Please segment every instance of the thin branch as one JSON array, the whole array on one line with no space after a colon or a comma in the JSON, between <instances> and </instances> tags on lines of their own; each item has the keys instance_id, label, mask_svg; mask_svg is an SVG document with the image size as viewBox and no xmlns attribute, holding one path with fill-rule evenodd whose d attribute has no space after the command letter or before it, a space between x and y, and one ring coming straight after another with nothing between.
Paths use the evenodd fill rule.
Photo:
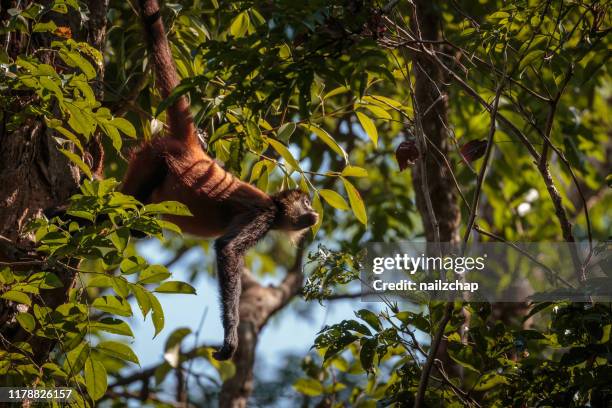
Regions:
<instances>
[{"instance_id":1,"label":"thin branch","mask_svg":"<svg viewBox=\"0 0 612 408\"><path fill-rule=\"evenodd\" d=\"M493 147L494 137L496 130L496 119L500 96L505 82L503 78L499 84L492 107L489 132L486 149L482 166L478 175L477 180L476 189L474 193L471 209L464 237L464 243L468 242L472 228L474 224L478 207L480 197L488 165Z\"/></svg>"},{"instance_id":2,"label":"thin branch","mask_svg":"<svg viewBox=\"0 0 612 408\"><path fill-rule=\"evenodd\" d=\"M438 328L432 341L428 355L422 370L415 402L415 408L419 408L425 406L424 399L431 370L433 366L437 352L440 346L445 329L452 316L452 312L454 307L454 302L447 302L444 308L444 313L439 323Z\"/></svg>"}]
</instances>

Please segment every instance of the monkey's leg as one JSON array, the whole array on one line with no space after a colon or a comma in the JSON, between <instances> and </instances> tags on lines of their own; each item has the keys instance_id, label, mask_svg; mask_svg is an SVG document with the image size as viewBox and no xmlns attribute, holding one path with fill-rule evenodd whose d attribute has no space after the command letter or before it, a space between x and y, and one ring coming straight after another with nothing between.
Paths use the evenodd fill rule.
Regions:
<instances>
[{"instance_id":1,"label":"monkey's leg","mask_svg":"<svg viewBox=\"0 0 612 408\"><path fill-rule=\"evenodd\" d=\"M222 348L213 354L214 358L218 360L226 360L232 357L238 345L239 301L241 290L241 276L243 265L243 259L246 252L253 246L267 233L271 226L275 215L275 209L253 209L250 213L239 216L232 224L228 233L215 241L218 269L218 277L221 291L222 311L222 321L224 329L224 340Z\"/></svg>"}]
</instances>

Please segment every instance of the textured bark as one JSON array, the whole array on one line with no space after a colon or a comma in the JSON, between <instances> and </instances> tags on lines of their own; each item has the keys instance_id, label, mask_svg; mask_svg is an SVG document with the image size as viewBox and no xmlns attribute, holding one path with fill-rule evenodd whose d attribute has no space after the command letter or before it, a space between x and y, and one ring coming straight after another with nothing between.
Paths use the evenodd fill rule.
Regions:
<instances>
[{"instance_id":1,"label":"textured bark","mask_svg":"<svg viewBox=\"0 0 612 408\"><path fill-rule=\"evenodd\" d=\"M415 96L418 109L422 114L422 125L425 136L432 142L441 153L447 156L450 144L447 126L448 97L444 93L446 78L442 70L424 53L415 53L412 60L413 64L413 73L415 80ZM457 195L450 171L445 165L438 152L428 144L425 158L426 178L435 216L438 222L441 242L458 242L459 236L460 213L457 201ZM441 23L438 7L434 2L421 0L415 1L417 17L413 22L414 33L420 31L423 40L436 41L441 39L439 28ZM417 208L421 216L426 237L429 242L434 241L433 221L428 211L422 186L422 176L420 166L415 166L413 173L413 185L415 189Z\"/></svg>"},{"instance_id":2,"label":"textured bark","mask_svg":"<svg viewBox=\"0 0 612 408\"><path fill-rule=\"evenodd\" d=\"M447 122L449 97L445 92L445 85L448 81L447 74L424 52L413 53L412 64L412 71L415 80L414 95L420 118L420 124L425 137L428 141L424 154L425 166L414 166L413 177L413 184L415 191L417 208L422 219L425 235L428 242L434 242L436 237L442 242L460 242L459 229L461 214L459 209L456 190L451 173L440 154L448 157L450 143ZM461 374L460 367L451 361L447 354L448 343L442 336L445 327L452 316L452 302L445 306L444 316L439 323L438 332L432 338L432 353L428 358L419 385L415 406L420 407L425 406L425 398L429 377L435 360L440 360L447 371L456 374ZM433 42L441 40L440 28L442 23L439 6L434 2L422 0L415 0L414 5L415 16L412 20L412 29L419 39L428 42ZM426 194L429 194L431 209L429 209ZM466 316L465 324L469 324L469 317ZM439 237L435 235L438 227ZM437 46L432 44L424 46Z\"/></svg>"},{"instance_id":3,"label":"textured bark","mask_svg":"<svg viewBox=\"0 0 612 408\"><path fill-rule=\"evenodd\" d=\"M29 118L16 130L10 131L7 127L7 118L35 101L35 95L26 95L21 92L23 97L6 111L0 124L0 249L0 260L6 262L18 261L25 255L33 256L31 236L23 232L28 220L40 216L45 209L55 207L66 202L69 196L77 191L80 179L79 171L58 151L50 131L45 125L43 118ZM71 27L76 40L86 40L97 49L101 49L105 38L107 1L89 0L90 18L80 31L79 15L73 11L65 15L55 14L51 16L56 23ZM11 342L27 339L29 335L15 323L17 307L9 302L1 302L0 307L0 330L5 339ZM4 36L1 41L13 60L18 55L50 44L53 36L38 34L32 37L29 50L24 49L29 44L18 35ZM54 270L64 284L64 289L41 291L41 299L36 301L54 307L65 302L68 290L74 283L74 272L69 270ZM40 339L40 342L32 342L35 360L43 362L54 343ZM20 2L2 1L3 11L7 5L24 9L32 2ZM51 55L41 52L37 54L44 62L54 64ZM102 90L98 87L97 97L102 98ZM98 71L98 79L102 79L103 71ZM3 20L7 16L1 13Z\"/></svg>"},{"instance_id":4,"label":"textured bark","mask_svg":"<svg viewBox=\"0 0 612 408\"><path fill-rule=\"evenodd\" d=\"M242 292L240 300L240 322L238 330L239 341L237 350L232 360L236 367L236 375L224 382L221 391L219 399L219 406L223 408L242 408L247 407L248 400L253 390L253 370L255 359L255 351L260 333L269 319L278 311L285 307L299 292L302 285L303 277L301 270L302 255L300 250L295 264L284 279L281 284L275 287L265 287L260 285L246 269L243 273L242 280Z\"/></svg>"}]
</instances>

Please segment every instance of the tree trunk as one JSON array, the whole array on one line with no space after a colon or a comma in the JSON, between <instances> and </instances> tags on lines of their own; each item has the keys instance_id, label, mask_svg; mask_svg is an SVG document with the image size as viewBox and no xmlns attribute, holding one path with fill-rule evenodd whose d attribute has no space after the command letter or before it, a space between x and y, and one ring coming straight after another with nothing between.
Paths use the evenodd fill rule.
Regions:
<instances>
[{"instance_id":1,"label":"tree trunk","mask_svg":"<svg viewBox=\"0 0 612 408\"><path fill-rule=\"evenodd\" d=\"M16 129L10 132L7 126L10 116L21 111L29 104L36 103L35 95L26 95L22 91L17 102L3 113L0 123L0 195L0 261L12 263L19 260L25 255L33 253L32 236L24 233L28 220L41 216L44 210L64 204L70 196L77 191L80 179L79 171L58 150L50 130L41 117L31 117ZM45 18L54 20L59 25L70 27L76 41L85 41L101 51L105 38L108 0L88 0L89 18L81 27L80 14L72 10L65 14L50 13ZM22 35L11 33L1 38L0 43L8 52L11 59L49 45L53 39L52 35L38 33L33 35L30 41L25 41ZM17 305L9 302L0 302L0 333L10 343L28 338L28 334L16 322L15 317L18 311ZM66 302L68 289L73 286L75 277L72 271L65 270L57 274L64 284L62 289L41 291L41 297L34 302L54 307ZM41 339L40 343L33 344L34 359L39 362L44 361L55 343ZM23 10L30 5L31 1L19 2L2 0L2 11L0 15L4 21L7 7L18 7ZM40 52L36 55L45 62L53 65L54 61L48 53ZM103 68L99 68L97 80L103 80ZM96 97L101 101L102 89L98 86ZM20 310L25 305L19 305Z\"/></svg>"},{"instance_id":2,"label":"tree trunk","mask_svg":"<svg viewBox=\"0 0 612 408\"><path fill-rule=\"evenodd\" d=\"M421 116L419 122L426 139L426 147L423 154L424 166L415 165L413 172L413 186L415 190L417 208L421 216L427 242L434 242L436 237L435 229L437 224L440 242L458 243L460 239L459 229L461 218L456 189L451 172L445 161L450 149L449 131L447 126L448 108L448 96L445 89L448 78L442 69L424 52L416 52L412 58L412 72L415 81L414 96L418 112ZM434 2L422 0L415 0L414 15L411 28L418 38L427 42L423 46L430 47L432 41L438 41L442 39L440 30L442 22L439 6ZM461 376L461 367L450 359L447 352L448 342L442 337L434 357L441 361L446 371ZM425 195L429 194L434 220ZM469 316L465 314L464 328L469 325Z\"/></svg>"},{"instance_id":3,"label":"tree trunk","mask_svg":"<svg viewBox=\"0 0 612 408\"><path fill-rule=\"evenodd\" d=\"M424 158L425 162L425 175L434 212L439 228L441 242L459 242L459 235L460 213L457 201L457 195L451 174L440 154L448 155L450 143L447 127L448 96L444 93L446 78L442 70L424 53L414 53L412 60L412 69L415 80L415 96L418 110L422 115L421 119L424 135L429 140ZM416 9L416 19L413 19L413 31L418 34L420 30L421 39L429 41L441 40L440 29L441 20L438 6L434 2L419 0L415 1ZM417 208L421 216L426 237L428 242L434 242L434 229L432 220L426 204L425 193L422 186L423 175L420 166L416 165L413 172L413 184L415 191Z\"/></svg>"}]
</instances>

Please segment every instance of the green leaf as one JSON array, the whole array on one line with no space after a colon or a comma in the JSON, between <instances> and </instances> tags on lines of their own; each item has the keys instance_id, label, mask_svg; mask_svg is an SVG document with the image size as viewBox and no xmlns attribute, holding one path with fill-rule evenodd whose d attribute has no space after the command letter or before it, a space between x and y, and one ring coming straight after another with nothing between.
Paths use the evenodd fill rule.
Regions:
<instances>
[{"instance_id":1,"label":"green leaf","mask_svg":"<svg viewBox=\"0 0 612 408\"><path fill-rule=\"evenodd\" d=\"M510 17L510 14L506 12L502 11L497 11L487 16L488 21L489 20L497 20L506 18Z\"/></svg>"},{"instance_id":2,"label":"green leaf","mask_svg":"<svg viewBox=\"0 0 612 408\"><path fill-rule=\"evenodd\" d=\"M109 317L105 317L98 321L94 321L90 323L90 328L94 330L98 330L120 335L134 337L134 335L129 325L124 321L117 319Z\"/></svg>"},{"instance_id":3,"label":"green leaf","mask_svg":"<svg viewBox=\"0 0 612 408\"><path fill-rule=\"evenodd\" d=\"M150 265L140 274L139 278L138 283L142 284L155 283L160 282L171 276L171 274L165 266L159 265Z\"/></svg>"},{"instance_id":4,"label":"green leaf","mask_svg":"<svg viewBox=\"0 0 612 408\"><path fill-rule=\"evenodd\" d=\"M325 99L341 94L351 91L349 90L351 89L345 86L341 86L332 90L326 94L324 95L323 99Z\"/></svg>"},{"instance_id":5,"label":"green leaf","mask_svg":"<svg viewBox=\"0 0 612 408\"><path fill-rule=\"evenodd\" d=\"M22 292L16 291L14 290L10 290L0 295L1 298L19 303L29 305L31 305L31 300L28 295Z\"/></svg>"},{"instance_id":6,"label":"green leaf","mask_svg":"<svg viewBox=\"0 0 612 408\"><path fill-rule=\"evenodd\" d=\"M483 375L478 381L475 385L473 389L476 391L481 392L486 391L500 384L508 384L508 379L500 374L492 372L493 373L488 373Z\"/></svg>"},{"instance_id":7,"label":"green leaf","mask_svg":"<svg viewBox=\"0 0 612 408\"><path fill-rule=\"evenodd\" d=\"M267 161L265 160L260 160L254 164L252 168L250 177L249 182L252 183L260 177L262 172L267 165Z\"/></svg>"},{"instance_id":8,"label":"green leaf","mask_svg":"<svg viewBox=\"0 0 612 408\"><path fill-rule=\"evenodd\" d=\"M153 291L163 293L175 293L192 294L196 294L195 288L187 283L178 281L166 281L159 286Z\"/></svg>"},{"instance_id":9,"label":"green leaf","mask_svg":"<svg viewBox=\"0 0 612 408\"><path fill-rule=\"evenodd\" d=\"M83 366L89 354L89 346L87 342L83 341L80 343L66 354L66 358L63 365L65 370L69 376L78 374Z\"/></svg>"},{"instance_id":10,"label":"green leaf","mask_svg":"<svg viewBox=\"0 0 612 408\"><path fill-rule=\"evenodd\" d=\"M356 112L356 115L361 125L366 133L370 139L374 144L376 148L378 139L378 133L375 125L373 121L369 117L364 114L360 112Z\"/></svg>"},{"instance_id":11,"label":"green leaf","mask_svg":"<svg viewBox=\"0 0 612 408\"><path fill-rule=\"evenodd\" d=\"M181 342L184 338L192 332L190 328L186 327L178 328L172 332L166 341L164 348L164 351L167 351L171 349Z\"/></svg>"},{"instance_id":12,"label":"green leaf","mask_svg":"<svg viewBox=\"0 0 612 408\"><path fill-rule=\"evenodd\" d=\"M295 131L297 125L293 122L288 122L281 126L278 130L277 135L277 139L284 143L288 143L289 140L291 136Z\"/></svg>"},{"instance_id":13,"label":"green leaf","mask_svg":"<svg viewBox=\"0 0 612 408\"><path fill-rule=\"evenodd\" d=\"M482 364L481 357L475 352L471 346L462 345L461 343L452 343L448 351L450 357L456 362L462 366L471 370L475 371L476 373L480 373L479 368Z\"/></svg>"},{"instance_id":14,"label":"green leaf","mask_svg":"<svg viewBox=\"0 0 612 408\"><path fill-rule=\"evenodd\" d=\"M63 283L56 274L49 272L39 272L32 275L28 278L28 282L40 289L52 289L59 288L63 287Z\"/></svg>"},{"instance_id":15,"label":"green leaf","mask_svg":"<svg viewBox=\"0 0 612 408\"><path fill-rule=\"evenodd\" d=\"M124 278L120 276L113 276L112 279L112 286L115 291L115 293L123 298L127 298L129 294L129 292L128 281Z\"/></svg>"},{"instance_id":16,"label":"green leaf","mask_svg":"<svg viewBox=\"0 0 612 408\"><path fill-rule=\"evenodd\" d=\"M286 146L279 142L273 139L268 138L267 140L278 154L295 170L300 170L301 167L292 155Z\"/></svg>"},{"instance_id":17,"label":"green leaf","mask_svg":"<svg viewBox=\"0 0 612 408\"><path fill-rule=\"evenodd\" d=\"M57 25L53 21L50 21L46 22L42 22L36 23L32 29L32 32L52 32L56 30L57 29Z\"/></svg>"},{"instance_id":18,"label":"green leaf","mask_svg":"<svg viewBox=\"0 0 612 408\"><path fill-rule=\"evenodd\" d=\"M342 210L348 210L349 208L348 204L342 196L336 192L332 190L324 189L320 189L319 193L325 200L329 204L333 207Z\"/></svg>"},{"instance_id":19,"label":"green leaf","mask_svg":"<svg viewBox=\"0 0 612 408\"><path fill-rule=\"evenodd\" d=\"M90 108L97 106L95 95L93 90L87 81L84 75L76 75L70 80L69 84L73 86L79 90L83 96L87 103Z\"/></svg>"},{"instance_id":20,"label":"green leaf","mask_svg":"<svg viewBox=\"0 0 612 408\"><path fill-rule=\"evenodd\" d=\"M123 360L139 364L139 361L136 355L128 345L119 342L113 341L105 341L100 343L94 348L98 351L107 355Z\"/></svg>"},{"instance_id":21,"label":"green leaf","mask_svg":"<svg viewBox=\"0 0 612 408\"><path fill-rule=\"evenodd\" d=\"M380 95L367 95L362 98L363 101L374 105L379 106L385 109L393 108L400 109L403 107L403 104L400 102L384 96Z\"/></svg>"},{"instance_id":22,"label":"green leaf","mask_svg":"<svg viewBox=\"0 0 612 408\"><path fill-rule=\"evenodd\" d=\"M343 170L341 174L345 177L360 177L358 178L367 177L368 173L366 169L360 167L354 166L346 166Z\"/></svg>"},{"instance_id":23,"label":"green leaf","mask_svg":"<svg viewBox=\"0 0 612 408\"><path fill-rule=\"evenodd\" d=\"M379 318L376 314L369 310L365 309L362 309L356 312L355 311L356 316L363 320L367 323L374 329L377 331L381 331L382 329L382 325Z\"/></svg>"},{"instance_id":24,"label":"green leaf","mask_svg":"<svg viewBox=\"0 0 612 408\"><path fill-rule=\"evenodd\" d=\"M33 332L36 326L36 321L34 317L30 314L26 312L22 312L24 313L19 313L16 318L18 322L21 326L22 328L31 333Z\"/></svg>"},{"instance_id":25,"label":"green leaf","mask_svg":"<svg viewBox=\"0 0 612 408\"><path fill-rule=\"evenodd\" d=\"M61 89L51 78L47 77L40 77L39 80L40 84L46 89L52 92L56 97L59 101L63 101L63 93Z\"/></svg>"},{"instance_id":26,"label":"green leaf","mask_svg":"<svg viewBox=\"0 0 612 408\"><path fill-rule=\"evenodd\" d=\"M150 310L151 305L148 294L149 294L149 291L141 286L136 284L130 284L130 287L135 296L140 309L144 319Z\"/></svg>"},{"instance_id":27,"label":"green leaf","mask_svg":"<svg viewBox=\"0 0 612 408\"><path fill-rule=\"evenodd\" d=\"M1 269L0 270L0 283L8 285L13 283L15 281L15 277L13 275L9 267L5 267Z\"/></svg>"},{"instance_id":28,"label":"green leaf","mask_svg":"<svg viewBox=\"0 0 612 408\"><path fill-rule=\"evenodd\" d=\"M59 126L55 128L52 128L70 141L74 143L81 153L83 152L83 148L81 143L77 136L73 133L71 132L67 129L61 126Z\"/></svg>"},{"instance_id":29,"label":"green leaf","mask_svg":"<svg viewBox=\"0 0 612 408\"><path fill-rule=\"evenodd\" d=\"M350 205L357 219L363 224L367 224L367 216L364 203L357 189L346 179L342 178L343 183L347 191L348 196Z\"/></svg>"},{"instance_id":30,"label":"green leaf","mask_svg":"<svg viewBox=\"0 0 612 408\"><path fill-rule=\"evenodd\" d=\"M51 376L63 379L65 379L67 376L63 369L61 367L54 363L49 363L49 362L42 365L42 369L46 371L48 371Z\"/></svg>"},{"instance_id":31,"label":"green leaf","mask_svg":"<svg viewBox=\"0 0 612 408\"><path fill-rule=\"evenodd\" d=\"M129 228L120 228L108 235L108 237L115 247L117 249L120 251L124 251L129 244L130 234Z\"/></svg>"},{"instance_id":32,"label":"green leaf","mask_svg":"<svg viewBox=\"0 0 612 408\"><path fill-rule=\"evenodd\" d=\"M318 396L322 394L324 390L323 386L320 381L310 378L300 378L294 383L292 387L298 392L305 395L313 397Z\"/></svg>"},{"instance_id":33,"label":"green leaf","mask_svg":"<svg viewBox=\"0 0 612 408\"><path fill-rule=\"evenodd\" d=\"M153 324L155 329L155 333L154 338L163 329L165 321L163 310L157 298L150 292L146 295L148 295L151 306L152 312L152 316Z\"/></svg>"},{"instance_id":34,"label":"green leaf","mask_svg":"<svg viewBox=\"0 0 612 408\"><path fill-rule=\"evenodd\" d=\"M83 108L87 109L87 101L78 101L72 102L66 101L63 105L69 112L69 116L68 123L73 130L88 139L94 131L97 124L90 112L88 112Z\"/></svg>"},{"instance_id":35,"label":"green leaf","mask_svg":"<svg viewBox=\"0 0 612 408\"><path fill-rule=\"evenodd\" d=\"M121 136L118 130L114 127L107 123L101 122L98 124L103 128L104 132L111 140L113 148L118 152L121 152L121 148L123 143Z\"/></svg>"},{"instance_id":36,"label":"green leaf","mask_svg":"<svg viewBox=\"0 0 612 408\"><path fill-rule=\"evenodd\" d=\"M112 287L112 284L113 285L111 276L107 275L99 274L97 274L91 278L87 283L87 287Z\"/></svg>"},{"instance_id":37,"label":"green leaf","mask_svg":"<svg viewBox=\"0 0 612 408\"><path fill-rule=\"evenodd\" d=\"M362 338L361 343L361 347L359 356L361 364L364 370L369 371L372 369L376 348L378 343L376 338Z\"/></svg>"},{"instance_id":38,"label":"green leaf","mask_svg":"<svg viewBox=\"0 0 612 408\"><path fill-rule=\"evenodd\" d=\"M230 26L230 34L234 37L238 38L243 36L247 33L249 25L249 19L248 12L244 11L234 18Z\"/></svg>"},{"instance_id":39,"label":"green leaf","mask_svg":"<svg viewBox=\"0 0 612 408\"><path fill-rule=\"evenodd\" d=\"M182 232L181 228L177 225L171 222L164 220L156 220L156 221L160 228L173 232L180 235Z\"/></svg>"},{"instance_id":40,"label":"green leaf","mask_svg":"<svg viewBox=\"0 0 612 408\"><path fill-rule=\"evenodd\" d=\"M318 215L319 213L319 220L316 224L311 227L312 229L312 233L313 235L317 235L317 233L323 224L323 217L325 216L325 212L323 210L323 204L321 201L321 197L317 194L316 193L312 200L312 208Z\"/></svg>"},{"instance_id":41,"label":"green leaf","mask_svg":"<svg viewBox=\"0 0 612 408\"><path fill-rule=\"evenodd\" d=\"M142 257L138 256L130 256L130 257L123 259L120 265L120 270L122 274L129 275L140 271L146 267L147 265L146 261Z\"/></svg>"},{"instance_id":42,"label":"green leaf","mask_svg":"<svg viewBox=\"0 0 612 408\"><path fill-rule=\"evenodd\" d=\"M107 373L104 365L100 362L90 357L86 360L84 370L85 385L88 393L94 401L100 399L105 394L107 387Z\"/></svg>"},{"instance_id":43,"label":"green leaf","mask_svg":"<svg viewBox=\"0 0 612 408\"><path fill-rule=\"evenodd\" d=\"M165 201L160 203L149 204L144 207L143 214L144 215L152 213L157 214L173 215L186 216L191 216L193 215L188 208L188 207L181 203L176 201Z\"/></svg>"},{"instance_id":44,"label":"green leaf","mask_svg":"<svg viewBox=\"0 0 612 408\"><path fill-rule=\"evenodd\" d=\"M380 106L371 104L356 104L355 108L364 108L368 110L373 114L375 118L379 119L392 120L392 117L390 113L384 108Z\"/></svg>"},{"instance_id":45,"label":"green leaf","mask_svg":"<svg viewBox=\"0 0 612 408\"><path fill-rule=\"evenodd\" d=\"M132 138L136 138L136 131L133 125L126 119L119 117L118 117L111 119L110 124L114 126L120 130L127 136Z\"/></svg>"},{"instance_id":46,"label":"green leaf","mask_svg":"<svg viewBox=\"0 0 612 408\"><path fill-rule=\"evenodd\" d=\"M63 154L81 170L89 179L94 179L90 168L79 156L74 153L70 151L65 149L59 148L58 150Z\"/></svg>"},{"instance_id":47,"label":"green leaf","mask_svg":"<svg viewBox=\"0 0 612 408\"><path fill-rule=\"evenodd\" d=\"M110 296L106 296L98 297L92 303L92 307L105 312L118 315L127 317L132 316L132 311L130 306L127 300L114 296Z\"/></svg>"},{"instance_id":48,"label":"green leaf","mask_svg":"<svg viewBox=\"0 0 612 408\"><path fill-rule=\"evenodd\" d=\"M165 363L159 365L155 370L154 374L155 382L156 385L160 385L164 380L169 372L172 371L173 367L168 364L168 362L163 362Z\"/></svg>"},{"instance_id":49,"label":"green leaf","mask_svg":"<svg viewBox=\"0 0 612 408\"><path fill-rule=\"evenodd\" d=\"M79 53L75 51L60 51L60 57L68 64L73 67L78 67L85 75L88 80L93 80L96 76L96 71L90 62L84 57Z\"/></svg>"},{"instance_id":50,"label":"green leaf","mask_svg":"<svg viewBox=\"0 0 612 408\"><path fill-rule=\"evenodd\" d=\"M301 125L307 130L313 132L317 136L325 143L334 151L342 157L347 164L348 162L348 154L344 150L335 140L331 135L321 128L317 126L308 124Z\"/></svg>"},{"instance_id":51,"label":"green leaf","mask_svg":"<svg viewBox=\"0 0 612 408\"><path fill-rule=\"evenodd\" d=\"M519 66L519 70L522 70L526 67L533 62L537 60L542 60L542 56L544 55L545 51L541 50L536 50L529 52L521 61Z\"/></svg>"}]
</instances>

